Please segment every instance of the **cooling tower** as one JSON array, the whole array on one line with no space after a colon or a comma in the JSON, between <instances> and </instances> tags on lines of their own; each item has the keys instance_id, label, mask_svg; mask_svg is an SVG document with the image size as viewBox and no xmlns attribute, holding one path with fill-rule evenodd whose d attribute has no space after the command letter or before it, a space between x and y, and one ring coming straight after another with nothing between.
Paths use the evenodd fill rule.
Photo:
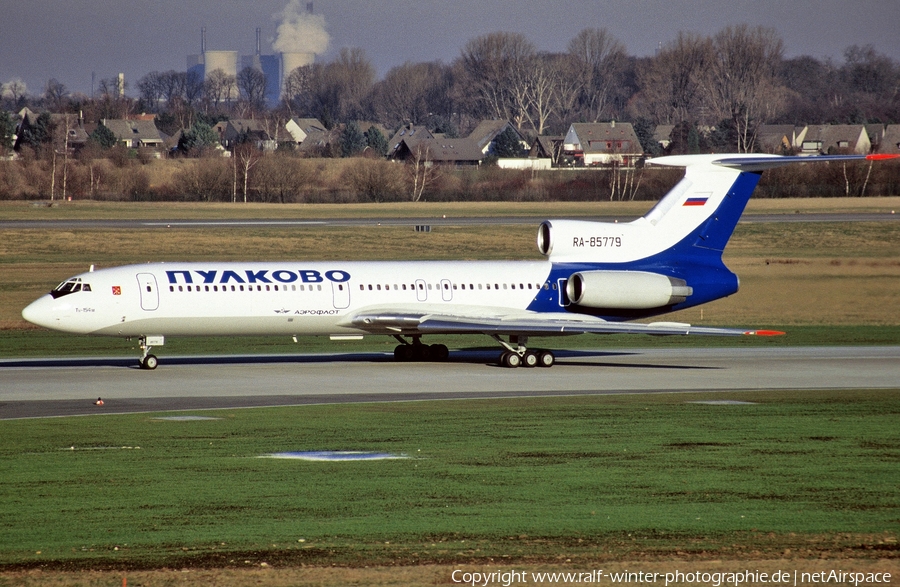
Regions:
<instances>
[{"instance_id":1,"label":"cooling tower","mask_svg":"<svg viewBox=\"0 0 900 587\"><path fill-rule=\"evenodd\" d=\"M232 76L237 76L237 71L238 53L235 51L207 51L203 54L205 75L206 77L213 71L220 69L226 74Z\"/></svg>"},{"instance_id":2,"label":"cooling tower","mask_svg":"<svg viewBox=\"0 0 900 587\"><path fill-rule=\"evenodd\" d=\"M281 77L282 83L294 69L304 66L311 65L314 61L315 54L307 52L288 52L280 54L281 58Z\"/></svg>"}]
</instances>

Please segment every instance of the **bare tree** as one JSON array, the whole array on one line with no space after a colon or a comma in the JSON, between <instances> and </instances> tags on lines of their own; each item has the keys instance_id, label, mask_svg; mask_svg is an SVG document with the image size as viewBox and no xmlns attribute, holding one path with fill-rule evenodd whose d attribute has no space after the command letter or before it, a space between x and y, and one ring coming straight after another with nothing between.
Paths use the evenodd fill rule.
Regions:
<instances>
[{"instance_id":1,"label":"bare tree","mask_svg":"<svg viewBox=\"0 0 900 587\"><path fill-rule=\"evenodd\" d=\"M585 86L585 81L581 64L575 57L567 53L556 55L547 56L551 63L547 65L552 67L556 74L554 78L556 86L554 93L554 99L556 118L557 122L564 125L577 118L577 113L582 93Z\"/></svg>"},{"instance_id":2,"label":"bare tree","mask_svg":"<svg viewBox=\"0 0 900 587\"><path fill-rule=\"evenodd\" d=\"M17 110L27 94L27 87L24 81L18 78L15 78L2 85L2 97L8 99L12 105L11 110Z\"/></svg>"},{"instance_id":3,"label":"bare tree","mask_svg":"<svg viewBox=\"0 0 900 587\"><path fill-rule=\"evenodd\" d=\"M139 92L140 98L144 103L146 107L153 111L158 112L160 107L160 101L163 97L163 83L161 77L163 75L156 71L154 71L145 75L137 81L137 88Z\"/></svg>"},{"instance_id":4,"label":"bare tree","mask_svg":"<svg viewBox=\"0 0 900 587\"><path fill-rule=\"evenodd\" d=\"M708 85L705 78L713 60L712 45L710 39L687 33L679 33L677 38L663 47L655 57L642 63L638 70L638 82L640 93L646 112L638 113L646 115L658 124L673 124L683 121L698 121L704 108L705 89Z\"/></svg>"},{"instance_id":5,"label":"bare tree","mask_svg":"<svg viewBox=\"0 0 900 587\"><path fill-rule=\"evenodd\" d=\"M211 105L214 110L218 110L221 104L230 104L231 100L235 97L237 91L236 76L229 75L221 69L216 69L209 73L203 83L203 94L205 103L207 107Z\"/></svg>"},{"instance_id":6,"label":"bare tree","mask_svg":"<svg viewBox=\"0 0 900 587\"><path fill-rule=\"evenodd\" d=\"M375 79L375 69L361 48L342 48L336 61L330 64L329 71L332 82L337 84L338 106L335 114L342 120L349 120L355 118L363 118L365 114L364 102L370 91Z\"/></svg>"},{"instance_id":7,"label":"bare tree","mask_svg":"<svg viewBox=\"0 0 900 587\"><path fill-rule=\"evenodd\" d=\"M469 41L462 50L461 60L470 85L469 90L474 96L478 110L475 114L493 118L513 121L520 129L525 119L528 100L528 68L532 63L536 51L533 45L525 36L518 33L497 32L477 37Z\"/></svg>"},{"instance_id":8,"label":"bare tree","mask_svg":"<svg viewBox=\"0 0 900 587\"><path fill-rule=\"evenodd\" d=\"M371 108L377 119L393 127L408 123L422 124L432 112L432 102L436 85L440 84L442 77L442 66L438 63L414 63L408 62L391 69L381 81L374 85L371 96Z\"/></svg>"},{"instance_id":9,"label":"bare tree","mask_svg":"<svg viewBox=\"0 0 900 587\"><path fill-rule=\"evenodd\" d=\"M335 122L363 118L367 115L365 103L375 79L375 70L361 49L353 49L343 48L335 61L328 63L317 63L295 69L289 76L284 91L284 99L289 102L289 109L304 114L317 116L330 129Z\"/></svg>"},{"instance_id":10,"label":"bare tree","mask_svg":"<svg viewBox=\"0 0 900 587\"><path fill-rule=\"evenodd\" d=\"M540 54L533 57L528 77L527 110L529 117L529 122L537 135L542 135L550 117L558 107L558 98L560 70L557 66L559 56L548 54Z\"/></svg>"},{"instance_id":11,"label":"bare tree","mask_svg":"<svg viewBox=\"0 0 900 587\"><path fill-rule=\"evenodd\" d=\"M242 99L248 108L251 114L261 112L265 109L265 100L267 81L265 74L261 71L252 67L246 67L238 73L236 83Z\"/></svg>"},{"instance_id":12,"label":"bare tree","mask_svg":"<svg viewBox=\"0 0 900 587\"><path fill-rule=\"evenodd\" d=\"M624 45L605 29L587 28L579 32L569 43L568 52L580 67L584 82L580 98L580 104L584 118L595 122L604 116L615 88L621 85L622 72L624 68L626 54Z\"/></svg>"},{"instance_id":13,"label":"bare tree","mask_svg":"<svg viewBox=\"0 0 900 587\"><path fill-rule=\"evenodd\" d=\"M250 141L243 141L235 145L232 152L233 169L234 173L233 178L232 202L236 202L237 198L237 188L238 172L240 171L242 182L242 191L244 204L248 202L248 194L250 170L259 162L262 157L261 151Z\"/></svg>"},{"instance_id":14,"label":"bare tree","mask_svg":"<svg viewBox=\"0 0 900 587\"><path fill-rule=\"evenodd\" d=\"M48 82L45 91L44 97L48 104L48 106L56 112L62 112L65 107L69 93L65 85L54 78L51 78Z\"/></svg>"},{"instance_id":15,"label":"bare tree","mask_svg":"<svg viewBox=\"0 0 900 587\"><path fill-rule=\"evenodd\" d=\"M751 28L746 25L726 27L712 38L714 55L708 79L708 93L710 97L710 105L719 120L728 120L733 124L737 133L737 152L750 152L755 142L755 128L782 107L784 95L777 84L776 71L784 52L782 39L774 29L762 27Z\"/></svg>"},{"instance_id":16,"label":"bare tree","mask_svg":"<svg viewBox=\"0 0 900 587\"><path fill-rule=\"evenodd\" d=\"M414 203L420 201L426 188L436 180L440 171L434 163L431 151L429 147L420 144L413 149L407 164L409 172L408 177L411 190L411 198Z\"/></svg>"}]
</instances>

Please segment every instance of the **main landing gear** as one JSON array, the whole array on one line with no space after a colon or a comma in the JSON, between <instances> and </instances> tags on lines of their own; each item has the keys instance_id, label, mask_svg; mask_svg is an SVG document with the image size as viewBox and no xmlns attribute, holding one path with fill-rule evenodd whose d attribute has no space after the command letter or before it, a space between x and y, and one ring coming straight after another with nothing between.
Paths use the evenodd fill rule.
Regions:
<instances>
[{"instance_id":1,"label":"main landing gear","mask_svg":"<svg viewBox=\"0 0 900 587\"><path fill-rule=\"evenodd\" d=\"M150 342L158 345L164 344L156 341L162 337L150 337L150 341L148 344L148 337L141 336L139 339L139 344L143 353L141 358L139 360L139 365L141 369L150 370L156 369L158 365L158 360L156 356L150 353L151 348Z\"/></svg>"},{"instance_id":2,"label":"main landing gear","mask_svg":"<svg viewBox=\"0 0 900 587\"><path fill-rule=\"evenodd\" d=\"M449 351L448 347L442 344L426 345L421 342L421 336L416 335L412 336L412 342L407 341L399 335L395 335L395 337L401 344L396 347L394 351L394 359L400 362L424 362L429 361L438 362L442 362L447 360L449 356Z\"/></svg>"},{"instance_id":3,"label":"main landing gear","mask_svg":"<svg viewBox=\"0 0 900 587\"><path fill-rule=\"evenodd\" d=\"M529 367L541 367L548 368L553 366L555 362L555 356L553 352L548 350L541 350L527 349L527 336L510 336L509 342L502 340L499 335L491 335L495 340L507 350L500 355L499 362L502 366L509 368L516 368L520 366Z\"/></svg>"}]
</instances>

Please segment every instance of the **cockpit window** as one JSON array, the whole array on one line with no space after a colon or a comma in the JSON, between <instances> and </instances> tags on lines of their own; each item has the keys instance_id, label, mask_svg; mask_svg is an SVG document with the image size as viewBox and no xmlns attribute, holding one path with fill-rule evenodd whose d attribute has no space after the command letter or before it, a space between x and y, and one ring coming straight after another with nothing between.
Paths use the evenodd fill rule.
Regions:
<instances>
[{"instance_id":1,"label":"cockpit window","mask_svg":"<svg viewBox=\"0 0 900 587\"><path fill-rule=\"evenodd\" d=\"M54 299L78 292L85 291L90 292L92 287L88 284L83 284L81 278L73 278L59 284L55 289L50 292L50 294Z\"/></svg>"}]
</instances>

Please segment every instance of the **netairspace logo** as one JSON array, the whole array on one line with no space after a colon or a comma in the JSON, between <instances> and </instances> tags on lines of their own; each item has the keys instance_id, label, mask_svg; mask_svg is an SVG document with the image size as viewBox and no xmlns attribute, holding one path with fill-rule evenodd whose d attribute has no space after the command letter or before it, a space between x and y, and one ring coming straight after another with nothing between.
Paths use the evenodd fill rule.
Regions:
<instances>
[{"instance_id":1,"label":"netairspace logo","mask_svg":"<svg viewBox=\"0 0 900 587\"><path fill-rule=\"evenodd\" d=\"M451 575L452 582L476 587L500 586L507 587L523 584L599 584L603 583L618 584L637 584L650 583L668 586L676 584L709 586L713 587L770 584L777 585L844 584L857 586L861 584L890 584L891 573L867 572L846 572L842 570L831 570L818 572L778 571L769 572L751 571L729 572L652 572L633 571L607 572L601 570L562 572L528 572L515 570L488 572L465 571L457 569Z\"/></svg>"}]
</instances>

